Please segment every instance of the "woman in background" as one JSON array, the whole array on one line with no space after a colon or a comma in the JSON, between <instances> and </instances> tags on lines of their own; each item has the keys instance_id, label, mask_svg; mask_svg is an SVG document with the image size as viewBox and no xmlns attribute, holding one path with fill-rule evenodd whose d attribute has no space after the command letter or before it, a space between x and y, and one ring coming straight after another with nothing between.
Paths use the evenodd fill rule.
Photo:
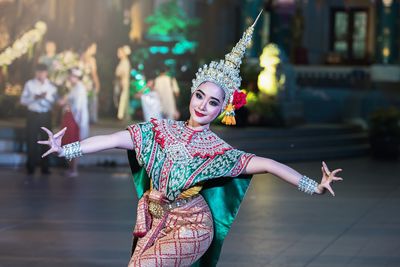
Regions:
<instances>
[{"instance_id":1,"label":"woman in background","mask_svg":"<svg viewBox=\"0 0 400 267\"><path fill-rule=\"evenodd\" d=\"M130 78L131 65L128 57L131 52L129 46L125 45L125 46L118 48L118 57L120 60L118 65L115 71L116 81L116 85L120 94L118 104L118 109L117 118L120 120L129 120L129 102L130 96L129 92Z\"/></svg>"},{"instance_id":2,"label":"woman in background","mask_svg":"<svg viewBox=\"0 0 400 267\"><path fill-rule=\"evenodd\" d=\"M70 72L68 80L71 84L71 88L68 94L61 99L59 103L64 109L62 121L62 128L67 128L62 143L63 145L86 139L89 135L89 125L88 102L87 91L82 82L80 81L83 74L81 70L77 68L72 68ZM78 177L78 159L72 159L69 163L69 169L66 176L73 177Z\"/></svg>"}]
</instances>

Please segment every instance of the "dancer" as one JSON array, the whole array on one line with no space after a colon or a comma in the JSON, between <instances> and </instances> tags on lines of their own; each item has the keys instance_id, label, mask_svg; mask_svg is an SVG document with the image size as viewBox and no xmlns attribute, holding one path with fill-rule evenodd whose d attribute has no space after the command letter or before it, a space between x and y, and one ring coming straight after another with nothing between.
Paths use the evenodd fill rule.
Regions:
<instances>
[{"instance_id":1,"label":"dancer","mask_svg":"<svg viewBox=\"0 0 400 267\"><path fill-rule=\"evenodd\" d=\"M43 156L53 153L69 159L111 148L127 149L134 177L134 182L139 199L136 223L134 233L133 253L128 267L139 266L213 266L217 264L223 241L229 230L250 182L251 174L271 173L310 194L321 194L327 189L333 194L331 183L342 179L336 176L340 169L331 172L324 162L322 168L322 181L318 183L287 166L270 159L256 156L233 148L209 129L210 123L225 109L225 122L234 124L234 110L244 104L243 97L236 88L240 85L239 67L246 48L250 41L254 28L254 23L244 34L241 40L223 60L206 65L199 70L193 82L191 99L189 107L190 117L188 121L158 120L131 125L125 130L109 135L97 136L61 147L61 140L66 128L55 134L44 128L49 136L49 140L38 142L51 147Z\"/></svg>"}]
</instances>

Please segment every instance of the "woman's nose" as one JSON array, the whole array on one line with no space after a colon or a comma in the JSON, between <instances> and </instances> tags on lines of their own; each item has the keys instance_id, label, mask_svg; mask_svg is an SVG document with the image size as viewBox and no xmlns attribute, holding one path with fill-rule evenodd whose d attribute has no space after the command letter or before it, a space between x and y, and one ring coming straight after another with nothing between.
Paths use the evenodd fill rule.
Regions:
<instances>
[{"instance_id":1,"label":"woman's nose","mask_svg":"<svg viewBox=\"0 0 400 267\"><path fill-rule=\"evenodd\" d=\"M199 106L201 110L205 110L207 102L206 101L202 101L200 104L200 106Z\"/></svg>"}]
</instances>

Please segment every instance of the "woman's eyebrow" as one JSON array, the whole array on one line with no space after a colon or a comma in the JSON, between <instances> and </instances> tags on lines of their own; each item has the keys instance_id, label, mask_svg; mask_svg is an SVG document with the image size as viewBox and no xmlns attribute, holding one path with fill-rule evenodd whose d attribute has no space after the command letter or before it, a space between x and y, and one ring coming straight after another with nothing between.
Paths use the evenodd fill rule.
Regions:
<instances>
[{"instance_id":1,"label":"woman's eyebrow","mask_svg":"<svg viewBox=\"0 0 400 267\"><path fill-rule=\"evenodd\" d=\"M210 98L213 99L217 101L219 104L220 102L220 100L218 98L212 97Z\"/></svg>"},{"instance_id":2,"label":"woman's eyebrow","mask_svg":"<svg viewBox=\"0 0 400 267\"><path fill-rule=\"evenodd\" d=\"M218 98L212 97L210 97L210 98L215 100L219 102L220 103L221 102ZM198 89L198 92L201 92L205 97L206 94L200 89Z\"/></svg>"}]
</instances>

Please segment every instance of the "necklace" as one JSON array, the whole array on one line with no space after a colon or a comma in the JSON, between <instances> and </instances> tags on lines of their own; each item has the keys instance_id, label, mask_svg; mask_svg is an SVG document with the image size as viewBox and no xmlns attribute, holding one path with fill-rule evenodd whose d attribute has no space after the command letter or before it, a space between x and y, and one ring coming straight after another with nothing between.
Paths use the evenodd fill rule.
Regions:
<instances>
[{"instance_id":1,"label":"necklace","mask_svg":"<svg viewBox=\"0 0 400 267\"><path fill-rule=\"evenodd\" d=\"M187 121L184 121L184 127L189 130L193 132L195 133L193 134L200 133L206 133L212 130L208 129L210 128L208 127L203 128L205 129L197 130L193 128L189 125L189 120L185 120Z\"/></svg>"}]
</instances>

